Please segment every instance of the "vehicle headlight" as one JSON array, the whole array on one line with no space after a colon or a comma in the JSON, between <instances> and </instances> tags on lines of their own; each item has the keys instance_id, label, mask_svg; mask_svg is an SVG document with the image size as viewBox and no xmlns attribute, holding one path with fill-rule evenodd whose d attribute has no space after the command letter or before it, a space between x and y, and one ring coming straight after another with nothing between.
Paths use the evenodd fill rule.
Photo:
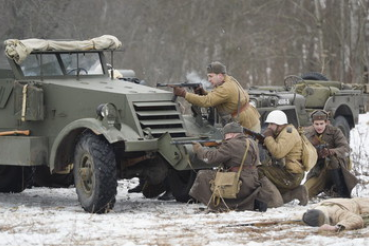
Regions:
<instances>
[{"instance_id":1,"label":"vehicle headlight","mask_svg":"<svg viewBox=\"0 0 369 246\"><path fill-rule=\"evenodd\" d=\"M280 98L278 101L278 105L289 105L290 103L289 99L287 98Z\"/></svg>"},{"instance_id":2,"label":"vehicle headlight","mask_svg":"<svg viewBox=\"0 0 369 246\"><path fill-rule=\"evenodd\" d=\"M96 108L96 112L98 116L102 118L107 120L107 122L110 127L115 126L118 121L117 119L118 115L117 109L116 108L114 104L110 103L104 103L106 104L101 104Z\"/></svg>"}]
</instances>

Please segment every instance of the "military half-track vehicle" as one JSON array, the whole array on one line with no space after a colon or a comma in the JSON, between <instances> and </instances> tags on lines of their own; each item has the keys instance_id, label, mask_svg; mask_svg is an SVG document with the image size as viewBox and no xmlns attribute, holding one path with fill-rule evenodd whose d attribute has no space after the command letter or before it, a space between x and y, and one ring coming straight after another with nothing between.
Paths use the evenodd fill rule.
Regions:
<instances>
[{"instance_id":1,"label":"military half-track vehicle","mask_svg":"<svg viewBox=\"0 0 369 246\"><path fill-rule=\"evenodd\" d=\"M310 113L315 110L322 109L330 113L330 119L332 124L340 128L348 139L350 138L350 131L358 122L358 117L360 113L364 113L368 111L369 85L355 85L347 84L337 81L330 81L323 75L319 73L307 73L298 77L293 75L285 77L283 86L263 86L253 87L248 90L250 97L250 103L256 107L261 115L261 119L262 125L265 120L267 115L270 111L278 109L285 112L289 121L297 127L302 127L311 125Z\"/></svg>"},{"instance_id":2,"label":"military half-track vehicle","mask_svg":"<svg viewBox=\"0 0 369 246\"><path fill-rule=\"evenodd\" d=\"M182 115L178 103L172 101L172 92L167 91L113 78L114 69L108 69L106 51L113 57L114 51L120 48L121 42L113 36L106 35L101 37L83 41L63 41L32 39L19 40L11 39L5 41L5 52L11 68L0 69L0 192L21 192L35 182L58 186L63 181L66 186L74 184L81 204L85 211L93 213L104 213L113 208L117 189L117 180L142 176L147 182L147 187L161 186L166 176L178 201L187 201L189 188L193 181L194 175L192 170L204 168L205 164L193 156L192 145L176 145L171 143L175 140L187 140L222 139L222 133L205 119L203 114ZM157 187L143 191L144 195L151 197L153 190L157 192Z\"/></svg>"}]
</instances>

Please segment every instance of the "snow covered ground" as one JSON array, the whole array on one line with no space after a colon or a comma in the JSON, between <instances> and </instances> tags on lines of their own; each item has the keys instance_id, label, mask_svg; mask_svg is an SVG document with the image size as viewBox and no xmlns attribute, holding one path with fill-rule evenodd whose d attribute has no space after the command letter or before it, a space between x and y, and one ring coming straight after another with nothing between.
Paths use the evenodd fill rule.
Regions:
<instances>
[{"instance_id":1,"label":"snow covered ground","mask_svg":"<svg viewBox=\"0 0 369 246\"><path fill-rule=\"evenodd\" d=\"M127 188L136 186L137 178L129 181L120 181L118 189L117 201L113 211L108 214L99 215L86 213L80 206L74 189L60 189L38 188L29 189L19 194L0 194L0 245L151 245L248 245L252 246L267 245L356 245L369 245L369 228L353 231L344 231L339 233L327 232L318 232L317 228L294 224L261 226L229 226L251 222L296 219L313 204L320 200L310 201L307 207L298 206L296 201L279 208L271 209L264 213L247 211L243 212L215 213L206 213L200 210L203 204L184 204L173 201L164 202L156 199L146 199L140 194L127 194ZM369 197L369 192L367 186L369 182L369 171L368 162L369 158L368 135L369 113L360 116L358 125L351 133L352 158L354 163L354 170L360 179L360 183L353 192L353 196Z\"/></svg>"}]
</instances>

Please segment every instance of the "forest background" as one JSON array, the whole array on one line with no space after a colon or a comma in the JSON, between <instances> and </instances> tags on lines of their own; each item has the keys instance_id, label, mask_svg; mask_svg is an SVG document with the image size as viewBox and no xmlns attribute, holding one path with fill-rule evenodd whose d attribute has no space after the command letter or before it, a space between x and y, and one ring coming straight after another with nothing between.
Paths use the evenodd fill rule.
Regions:
<instances>
[{"instance_id":1,"label":"forest background","mask_svg":"<svg viewBox=\"0 0 369 246\"><path fill-rule=\"evenodd\" d=\"M123 42L123 50L114 54L114 67L121 69L133 69L138 77L145 80L150 86L160 82L184 82L187 74L195 72L202 78L206 77L205 69L208 63L217 60L223 62L227 67L228 73L237 78L245 88L255 85L281 85L285 76L293 74L298 75L308 72L321 72L330 79L351 83L368 83L369 51L369 0L207 0L189 0L185 1L175 0L56 0L2 0L0 19L0 40L34 38L59 39L77 39L82 40L108 34L118 37ZM6 59L0 59L0 67L6 66Z\"/></svg>"}]
</instances>

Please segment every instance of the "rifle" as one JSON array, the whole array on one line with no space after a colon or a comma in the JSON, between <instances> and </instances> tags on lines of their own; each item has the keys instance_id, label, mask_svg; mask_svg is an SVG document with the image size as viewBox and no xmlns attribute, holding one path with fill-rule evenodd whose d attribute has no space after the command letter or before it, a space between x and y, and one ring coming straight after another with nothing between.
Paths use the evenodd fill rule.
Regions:
<instances>
[{"instance_id":1,"label":"rifle","mask_svg":"<svg viewBox=\"0 0 369 246\"><path fill-rule=\"evenodd\" d=\"M207 147L214 147L219 146L222 142L222 140L212 140L209 139L205 140L184 140L172 141L169 143L176 145L180 145L191 144L195 142L200 143L204 146Z\"/></svg>"},{"instance_id":2,"label":"rifle","mask_svg":"<svg viewBox=\"0 0 369 246\"><path fill-rule=\"evenodd\" d=\"M197 93L196 92L195 89L199 87L202 87L202 83L189 83L186 81L187 82L179 83L157 83L157 87L167 87L171 88L178 87L183 87L192 88L195 92L196 94L202 95L202 93ZM173 102L176 101L177 96L175 94L172 99Z\"/></svg>"},{"instance_id":3,"label":"rifle","mask_svg":"<svg viewBox=\"0 0 369 246\"><path fill-rule=\"evenodd\" d=\"M263 227L277 225L294 224L304 225L303 221L301 220L288 220L284 221L262 221L246 223L241 224L227 225L223 227L243 227L250 226Z\"/></svg>"},{"instance_id":4,"label":"rifle","mask_svg":"<svg viewBox=\"0 0 369 246\"><path fill-rule=\"evenodd\" d=\"M15 131L10 131L0 132L0 136L16 135L24 135L28 136L30 133L30 131L28 130L24 130L18 131L20 130L13 130Z\"/></svg>"},{"instance_id":5,"label":"rifle","mask_svg":"<svg viewBox=\"0 0 369 246\"><path fill-rule=\"evenodd\" d=\"M262 143L263 145L265 137L262 133L258 133L251 130L247 128L243 127L243 129L244 133L245 133L251 136L256 140L257 139L261 145Z\"/></svg>"},{"instance_id":6,"label":"rifle","mask_svg":"<svg viewBox=\"0 0 369 246\"><path fill-rule=\"evenodd\" d=\"M319 144L315 146L315 147L318 152L324 149L324 148L328 148L330 146L327 144Z\"/></svg>"}]
</instances>

